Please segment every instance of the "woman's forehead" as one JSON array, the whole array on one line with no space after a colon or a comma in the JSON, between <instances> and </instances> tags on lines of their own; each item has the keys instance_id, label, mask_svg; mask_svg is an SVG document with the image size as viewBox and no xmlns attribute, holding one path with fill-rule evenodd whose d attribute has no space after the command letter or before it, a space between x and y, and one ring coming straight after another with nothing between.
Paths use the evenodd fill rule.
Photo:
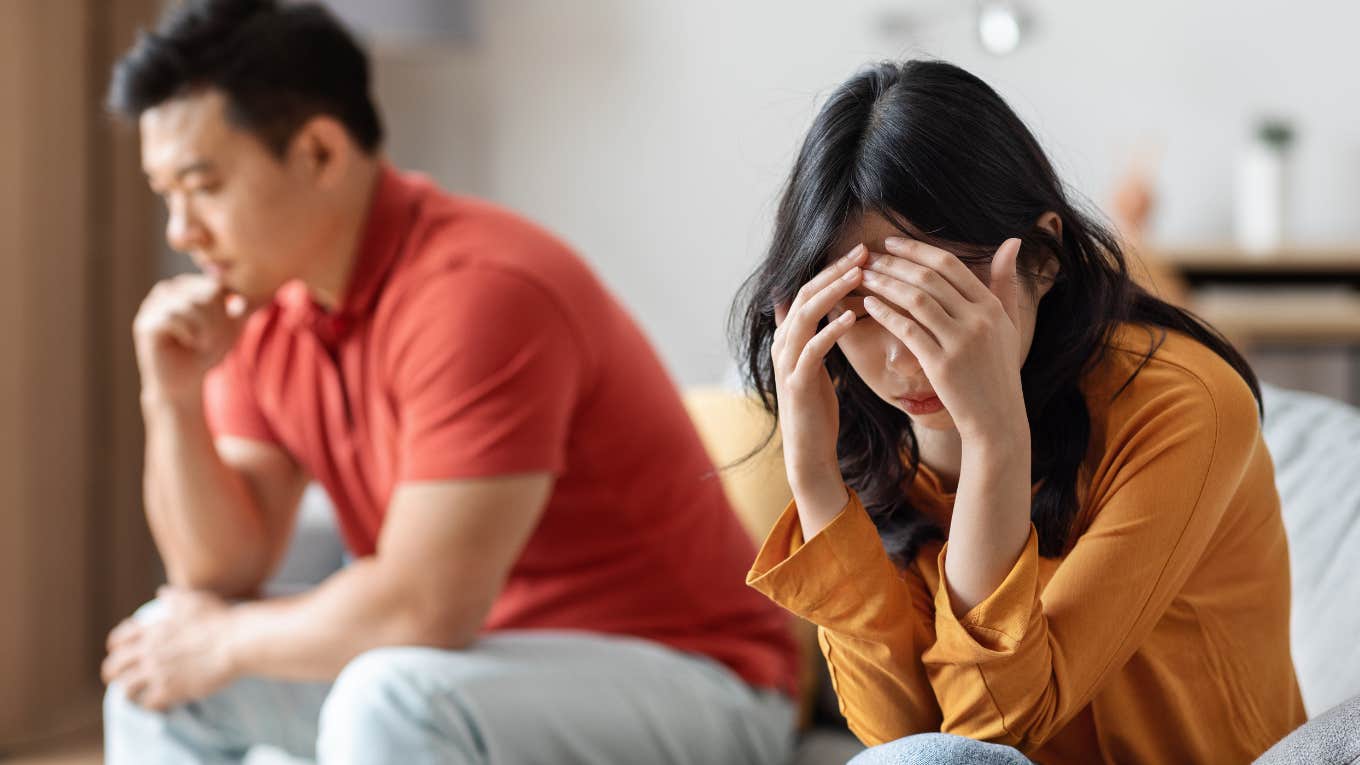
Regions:
<instances>
[{"instance_id":1,"label":"woman's forehead","mask_svg":"<svg viewBox=\"0 0 1360 765\"><path fill-rule=\"evenodd\" d=\"M876 211L871 211L853 215L842 228L840 233L830 252L825 255L829 261L847 253L857 245L863 243L872 251L884 252L884 240L890 237L902 236L909 233Z\"/></svg>"},{"instance_id":2,"label":"woman's forehead","mask_svg":"<svg viewBox=\"0 0 1360 765\"><path fill-rule=\"evenodd\" d=\"M947 250L966 262L990 258L993 248L989 246L947 240L921 230L903 215L888 216L875 210L852 215L842 229L831 251L827 255L828 261L845 254L862 242L872 251L885 252L884 240L891 237L903 237L924 241Z\"/></svg>"}]
</instances>

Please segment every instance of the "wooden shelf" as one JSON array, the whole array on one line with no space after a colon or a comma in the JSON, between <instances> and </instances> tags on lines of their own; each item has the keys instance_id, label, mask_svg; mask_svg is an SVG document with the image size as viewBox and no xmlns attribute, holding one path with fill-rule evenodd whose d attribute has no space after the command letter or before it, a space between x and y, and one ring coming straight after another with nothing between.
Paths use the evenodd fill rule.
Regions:
<instances>
[{"instance_id":1,"label":"wooden shelf","mask_svg":"<svg viewBox=\"0 0 1360 765\"><path fill-rule=\"evenodd\" d=\"M1338 289L1301 289L1225 288L1201 289L1192 295L1192 309L1234 340L1248 345L1269 344L1298 344L1311 345L1334 344L1351 345L1360 344L1360 294Z\"/></svg>"},{"instance_id":2,"label":"wooden shelf","mask_svg":"<svg viewBox=\"0 0 1360 765\"><path fill-rule=\"evenodd\" d=\"M1256 285L1347 285L1360 291L1360 243L1322 247L1292 247L1266 253L1251 253L1235 247L1206 245L1154 248L1158 258L1182 277L1190 288L1213 284Z\"/></svg>"},{"instance_id":3,"label":"wooden shelf","mask_svg":"<svg viewBox=\"0 0 1360 765\"><path fill-rule=\"evenodd\" d=\"M1256 272L1287 271L1339 271L1360 273L1360 243L1323 247L1290 247L1263 253L1248 252L1233 246L1194 245L1177 247L1171 246L1155 248L1155 252L1172 267L1180 269Z\"/></svg>"}]
</instances>

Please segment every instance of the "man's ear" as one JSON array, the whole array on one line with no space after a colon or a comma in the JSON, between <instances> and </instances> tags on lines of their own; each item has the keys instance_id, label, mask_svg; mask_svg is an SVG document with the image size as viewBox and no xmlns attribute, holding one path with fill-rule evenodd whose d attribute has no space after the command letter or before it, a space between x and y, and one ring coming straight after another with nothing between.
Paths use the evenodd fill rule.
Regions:
<instances>
[{"instance_id":1,"label":"man's ear","mask_svg":"<svg viewBox=\"0 0 1360 765\"><path fill-rule=\"evenodd\" d=\"M298 163L303 172L319 187L329 188L340 182L357 149L343 125L333 118L325 115L318 115L309 119L300 127L290 143L289 151L293 161Z\"/></svg>"}]
</instances>

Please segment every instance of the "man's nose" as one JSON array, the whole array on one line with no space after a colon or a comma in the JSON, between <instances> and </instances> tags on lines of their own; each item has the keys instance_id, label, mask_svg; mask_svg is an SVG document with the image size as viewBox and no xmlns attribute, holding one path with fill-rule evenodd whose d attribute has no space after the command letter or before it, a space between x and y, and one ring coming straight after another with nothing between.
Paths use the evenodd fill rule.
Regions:
<instances>
[{"instance_id":1,"label":"man's nose","mask_svg":"<svg viewBox=\"0 0 1360 765\"><path fill-rule=\"evenodd\" d=\"M171 202L166 228L166 239L171 248L181 252L190 252L202 244L203 236L203 229L183 203Z\"/></svg>"}]
</instances>

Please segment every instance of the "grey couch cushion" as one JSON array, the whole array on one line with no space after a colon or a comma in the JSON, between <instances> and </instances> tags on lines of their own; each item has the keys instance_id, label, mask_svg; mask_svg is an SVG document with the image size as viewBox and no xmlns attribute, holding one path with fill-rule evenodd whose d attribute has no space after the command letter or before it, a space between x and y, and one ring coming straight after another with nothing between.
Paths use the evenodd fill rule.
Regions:
<instances>
[{"instance_id":1,"label":"grey couch cushion","mask_svg":"<svg viewBox=\"0 0 1360 765\"><path fill-rule=\"evenodd\" d=\"M1293 655L1307 710L1314 716L1360 693L1360 554L1360 410L1328 398L1266 386L1264 434L1274 461L1290 548L1293 589L1291 634Z\"/></svg>"},{"instance_id":2,"label":"grey couch cushion","mask_svg":"<svg viewBox=\"0 0 1360 765\"><path fill-rule=\"evenodd\" d=\"M289 547L283 557L278 570L274 573L266 587L267 593L278 594L303 590L315 586L344 565L345 551L334 516L333 506L321 485L311 484L303 495Z\"/></svg>"},{"instance_id":3,"label":"grey couch cushion","mask_svg":"<svg viewBox=\"0 0 1360 765\"><path fill-rule=\"evenodd\" d=\"M1321 714L1283 739L1255 761L1254 765L1352 765L1360 761L1360 696L1356 696L1346 703Z\"/></svg>"}]
</instances>

